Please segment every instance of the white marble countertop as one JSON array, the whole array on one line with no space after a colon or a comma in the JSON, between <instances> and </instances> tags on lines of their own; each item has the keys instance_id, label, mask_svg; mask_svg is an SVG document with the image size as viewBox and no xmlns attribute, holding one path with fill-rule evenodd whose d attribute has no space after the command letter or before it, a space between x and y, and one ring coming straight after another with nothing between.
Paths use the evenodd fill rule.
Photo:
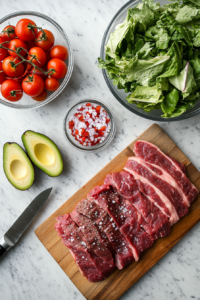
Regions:
<instances>
[{"instance_id":1,"label":"white marble countertop","mask_svg":"<svg viewBox=\"0 0 200 300\"><path fill-rule=\"evenodd\" d=\"M59 97L51 103L37 110L19 111L1 106L0 115L0 157L2 157L3 144L9 141L14 141L22 145L21 136L24 131L29 129L43 133L53 139L59 147L63 155L65 167L63 174L57 178L50 178L41 171L36 168L36 179L32 189L21 193L9 184L4 174L1 159L0 166L0 238L35 196L44 189L53 186L54 188L49 201L38 215L14 249L9 251L0 262L1 275L0 280L0 300L30 300L43 299L80 300L84 298L35 236L34 230L84 184L132 141L154 122L143 119L131 113L116 101L107 87L101 72L97 67L97 58L99 54L102 37L109 21L126 0L84 0L56 0L33 0L10 0L1 2L0 18L12 12L23 10L32 10L41 12L48 15L59 23L67 33L74 49L75 59L75 65L73 74L69 84ZM197 224L182 240L125 294L120 298L124 300L151 300L200 299L200 224ZM117 134L112 144L105 150L97 154L86 154L74 151L68 145L63 135L62 128L63 119L68 108L77 101L87 97L93 97L107 102L115 115L117 126ZM200 171L200 116L195 117L181 122L159 124L170 136Z\"/></svg>"}]
</instances>

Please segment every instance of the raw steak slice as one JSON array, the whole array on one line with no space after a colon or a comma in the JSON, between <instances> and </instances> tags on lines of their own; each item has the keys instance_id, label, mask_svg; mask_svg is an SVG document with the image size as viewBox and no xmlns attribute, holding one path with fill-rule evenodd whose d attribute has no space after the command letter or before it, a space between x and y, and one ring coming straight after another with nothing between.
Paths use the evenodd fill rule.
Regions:
<instances>
[{"instance_id":1,"label":"raw steak slice","mask_svg":"<svg viewBox=\"0 0 200 300\"><path fill-rule=\"evenodd\" d=\"M174 180L165 170L160 167L153 164L151 164L143 160L142 160L145 165L154 172L154 174L158 176L163 180L170 184L172 186L178 191L187 207L191 206L186 196L183 192L177 181Z\"/></svg>"},{"instance_id":2,"label":"raw steak slice","mask_svg":"<svg viewBox=\"0 0 200 300\"><path fill-rule=\"evenodd\" d=\"M145 165L145 164L140 158L136 157L132 157L128 159L128 160L125 167L125 170L130 172L134 176L136 180L139 180L153 188L156 193L160 196L160 198L171 213L170 217L171 221L172 224L179 220L180 217L182 217L188 213L188 208L184 202L181 196L176 189L167 182L159 178L159 176L156 176L154 172Z\"/></svg>"},{"instance_id":3,"label":"raw steak slice","mask_svg":"<svg viewBox=\"0 0 200 300\"><path fill-rule=\"evenodd\" d=\"M184 173L187 177L186 169L184 165L184 164L181 163L177 161L173 158L171 157L167 154L165 155L170 158L170 160Z\"/></svg>"},{"instance_id":4,"label":"raw steak slice","mask_svg":"<svg viewBox=\"0 0 200 300\"><path fill-rule=\"evenodd\" d=\"M69 214L65 214L67 215L59 216L55 219L59 222L55 224L55 228L58 234L62 239L63 244L68 248L78 267L82 275L86 277L90 282L95 282L100 281L104 279L104 277L97 267L91 255L86 246L87 243L84 236L72 220Z\"/></svg>"},{"instance_id":5,"label":"raw steak slice","mask_svg":"<svg viewBox=\"0 0 200 300\"><path fill-rule=\"evenodd\" d=\"M123 235L119 230L112 218L110 218L109 214L98 205L97 205L95 201L90 201L86 199L84 199L77 204L75 208L76 211L86 216L91 219L91 221L95 223L98 227L102 234L106 234L107 237L111 243L113 248L115 251L115 263L118 269L122 269L133 261L134 261L134 259L132 251L129 246L128 243Z\"/></svg>"},{"instance_id":6,"label":"raw steak slice","mask_svg":"<svg viewBox=\"0 0 200 300\"><path fill-rule=\"evenodd\" d=\"M102 186L98 186L93 189L88 195L88 200L93 200L101 207L108 212L111 217L114 220L121 232L126 238L133 252L134 257L137 262L142 252L152 246L153 243L149 236L141 229L139 222L138 213L136 209L134 214L128 210L128 201L124 201L118 194L113 192L108 186L104 185Z\"/></svg>"},{"instance_id":7,"label":"raw steak slice","mask_svg":"<svg viewBox=\"0 0 200 300\"><path fill-rule=\"evenodd\" d=\"M163 153L160 149L153 144L145 141L138 141L135 143L134 150L136 156L152 164L160 167L167 173L175 180L182 190L187 199L188 203L190 203L194 201L197 197L199 193L199 192L196 187L192 184L188 178L187 178L183 168L177 161L175 164L175 160L171 158L167 155Z\"/></svg>"},{"instance_id":8,"label":"raw steak slice","mask_svg":"<svg viewBox=\"0 0 200 300\"><path fill-rule=\"evenodd\" d=\"M115 191L122 196L132 204L141 214L146 221L150 226L143 227L153 240L159 238L157 237L162 237L167 236L170 232L170 224L167 216L164 214L150 201L139 191L137 183L133 176L129 173L125 171L121 171L123 172L108 174L104 180L104 184L112 186Z\"/></svg>"},{"instance_id":9,"label":"raw steak slice","mask_svg":"<svg viewBox=\"0 0 200 300\"><path fill-rule=\"evenodd\" d=\"M106 262L112 266L113 264L113 258L111 253L104 244L100 233L96 225L88 218L80 214L75 210L73 210L73 211L70 215L72 219L78 226L81 231L84 235L90 248L96 255L100 257Z\"/></svg>"}]
</instances>

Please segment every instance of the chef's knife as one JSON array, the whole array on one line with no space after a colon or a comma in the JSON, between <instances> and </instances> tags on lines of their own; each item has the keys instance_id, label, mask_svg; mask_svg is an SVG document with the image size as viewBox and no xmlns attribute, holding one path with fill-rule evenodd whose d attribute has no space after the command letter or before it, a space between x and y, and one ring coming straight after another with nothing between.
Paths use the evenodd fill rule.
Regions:
<instances>
[{"instance_id":1,"label":"chef's knife","mask_svg":"<svg viewBox=\"0 0 200 300\"><path fill-rule=\"evenodd\" d=\"M33 220L37 214L44 205L48 198L51 192L52 188L49 188L44 191L37 196L29 205L20 216L0 240L0 257L13 246L17 243L19 239Z\"/></svg>"}]
</instances>

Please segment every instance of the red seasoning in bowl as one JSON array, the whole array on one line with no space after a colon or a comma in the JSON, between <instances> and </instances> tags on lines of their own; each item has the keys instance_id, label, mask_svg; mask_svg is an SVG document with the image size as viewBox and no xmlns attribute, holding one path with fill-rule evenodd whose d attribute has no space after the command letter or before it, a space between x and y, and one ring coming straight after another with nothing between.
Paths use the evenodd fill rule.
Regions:
<instances>
[{"instance_id":1,"label":"red seasoning in bowl","mask_svg":"<svg viewBox=\"0 0 200 300\"><path fill-rule=\"evenodd\" d=\"M81 105L77 108L77 112L72 116L68 124L70 131L71 129L71 134L78 142L84 146L93 146L103 142L107 137L109 133L111 128L111 124L109 116L105 109L103 107L89 103Z\"/></svg>"}]
</instances>

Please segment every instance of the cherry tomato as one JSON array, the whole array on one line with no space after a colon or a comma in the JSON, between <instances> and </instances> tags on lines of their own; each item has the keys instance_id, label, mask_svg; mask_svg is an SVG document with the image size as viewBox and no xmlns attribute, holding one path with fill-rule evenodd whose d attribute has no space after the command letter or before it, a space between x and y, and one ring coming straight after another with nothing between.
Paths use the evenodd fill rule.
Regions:
<instances>
[{"instance_id":1,"label":"cherry tomato","mask_svg":"<svg viewBox=\"0 0 200 300\"><path fill-rule=\"evenodd\" d=\"M54 36L51 31L44 29L43 31L39 31L36 37L36 45L44 50L48 50L52 48L54 44Z\"/></svg>"},{"instance_id":2,"label":"cherry tomato","mask_svg":"<svg viewBox=\"0 0 200 300\"><path fill-rule=\"evenodd\" d=\"M26 43L19 39L12 39L14 40L10 41L9 45L9 49L11 49L8 51L10 55L14 57L18 57L18 54L12 51L11 50L17 51L17 49L21 47L25 49L26 50L22 50L18 53L24 57L26 56L27 52L26 52L28 49Z\"/></svg>"},{"instance_id":3,"label":"cherry tomato","mask_svg":"<svg viewBox=\"0 0 200 300\"><path fill-rule=\"evenodd\" d=\"M47 91L48 90L44 89L41 94L37 95L39 96L32 97L33 100L38 101L44 101L47 97Z\"/></svg>"},{"instance_id":4,"label":"cherry tomato","mask_svg":"<svg viewBox=\"0 0 200 300\"><path fill-rule=\"evenodd\" d=\"M20 77L24 72L25 68L23 63L18 64L20 65L15 65L22 61L18 58L12 57L13 56L8 56L3 60L2 67L5 73L10 77Z\"/></svg>"},{"instance_id":5,"label":"cherry tomato","mask_svg":"<svg viewBox=\"0 0 200 300\"><path fill-rule=\"evenodd\" d=\"M52 77L51 78L47 78L45 81L45 88L49 91L54 91L58 89L60 85L59 81L56 79Z\"/></svg>"},{"instance_id":6,"label":"cherry tomato","mask_svg":"<svg viewBox=\"0 0 200 300\"><path fill-rule=\"evenodd\" d=\"M18 101L22 98L23 94L23 91L21 86L20 83L12 79L10 79L5 81L4 81L2 85L1 86L1 92L4 98L10 101L14 102Z\"/></svg>"},{"instance_id":7,"label":"cherry tomato","mask_svg":"<svg viewBox=\"0 0 200 300\"><path fill-rule=\"evenodd\" d=\"M8 51L5 49L1 48L0 51L0 61L1 61L8 56ZM0 36L0 44L6 41L5 37ZM8 48L8 45L7 44L3 44L3 46Z\"/></svg>"},{"instance_id":8,"label":"cherry tomato","mask_svg":"<svg viewBox=\"0 0 200 300\"><path fill-rule=\"evenodd\" d=\"M5 80L5 73L1 71L3 71L2 65L2 62L0 62L0 86Z\"/></svg>"},{"instance_id":9,"label":"cherry tomato","mask_svg":"<svg viewBox=\"0 0 200 300\"><path fill-rule=\"evenodd\" d=\"M29 41L34 40L37 34L37 28L32 27L37 25L36 24L34 21L33 21L29 19L21 19L17 24L15 30L17 36L23 41Z\"/></svg>"},{"instance_id":10,"label":"cherry tomato","mask_svg":"<svg viewBox=\"0 0 200 300\"><path fill-rule=\"evenodd\" d=\"M53 47L50 51L50 55L52 59L55 58L57 58L64 61L68 58L68 51L66 47L61 45L57 45Z\"/></svg>"},{"instance_id":11,"label":"cherry tomato","mask_svg":"<svg viewBox=\"0 0 200 300\"><path fill-rule=\"evenodd\" d=\"M29 75L24 79L22 83L22 87L25 93L30 96L33 97L37 96L42 93L42 92L44 89L44 81L39 75L35 74L31 75Z\"/></svg>"},{"instance_id":12,"label":"cherry tomato","mask_svg":"<svg viewBox=\"0 0 200 300\"><path fill-rule=\"evenodd\" d=\"M1 35L2 36L7 40L5 41L11 41L11 40L16 38L17 37L15 31L15 26L11 25L9 25L5 27L2 32Z\"/></svg>"},{"instance_id":13,"label":"cherry tomato","mask_svg":"<svg viewBox=\"0 0 200 300\"><path fill-rule=\"evenodd\" d=\"M45 64L46 60L46 55L45 51L38 47L34 47L29 50L29 54L27 58L27 59L32 61L35 65L41 67Z\"/></svg>"},{"instance_id":14,"label":"cherry tomato","mask_svg":"<svg viewBox=\"0 0 200 300\"><path fill-rule=\"evenodd\" d=\"M47 67L48 72L51 68L53 70L48 74L52 77L57 79L61 79L61 78L65 77L65 76L67 72L67 67L65 63L61 60L57 58L53 58L55 59L52 59L48 62Z\"/></svg>"}]
</instances>

